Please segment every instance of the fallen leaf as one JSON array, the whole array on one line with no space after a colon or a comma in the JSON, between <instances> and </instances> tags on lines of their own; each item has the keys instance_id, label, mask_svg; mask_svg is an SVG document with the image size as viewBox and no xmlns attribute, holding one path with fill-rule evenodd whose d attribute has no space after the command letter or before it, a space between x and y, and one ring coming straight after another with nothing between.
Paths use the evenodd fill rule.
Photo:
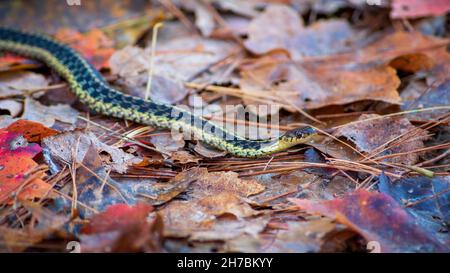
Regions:
<instances>
[{"instance_id":1,"label":"fallen leaf","mask_svg":"<svg viewBox=\"0 0 450 273\"><path fill-rule=\"evenodd\" d=\"M134 206L129 206L125 204L118 204L110 206L103 212L92 217L87 225L82 228L80 237L81 239L81 248L83 252L112 252L161 251L161 220L158 218L151 222L147 221L147 217L153 209L151 206L141 203Z\"/></svg>"},{"instance_id":2,"label":"fallen leaf","mask_svg":"<svg viewBox=\"0 0 450 273\"><path fill-rule=\"evenodd\" d=\"M342 67L338 70L334 67L303 65L297 65L287 61L280 63L268 63L255 61L252 65L242 68L241 73L242 78L241 83L241 87L245 89L250 86L261 91L270 90L275 97L284 99L272 102L270 103L280 103L287 110L292 111L296 111L293 105L300 108L313 109L333 105L345 104L357 101L366 100L377 100L395 104L399 104L401 100L397 90L400 82L393 68L386 66L370 66L358 65L351 67Z\"/></svg>"},{"instance_id":3,"label":"fallen leaf","mask_svg":"<svg viewBox=\"0 0 450 273\"><path fill-rule=\"evenodd\" d=\"M59 133L59 132L53 129L46 127L40 123L35 122L27 120L18 120L6 127L6 130L10 132L14 132L22 134L28 142L41 142L42 139L46 137L52 136Z\"/></svg>"},{"instance_id":4,"label":"fallen leaf","mask_svg":"<svg viewBox=\"0 0 450 273\"><path fill-rule=\"evenodd\" d=\"M428 138L425 131L412 125L407 118L384 118L352 124L340 128L335 132L335 136L344 136L356 144L358 150L370 153L374 150L397 138L402 135L393 146L387 149L379 150L377 154L378 157L399 153L405 153L397 156L384 159L383 161L406 164L411 165L417 162L419 158L419 152L412 153L413 150L420 149L424 147L423 141ZM360 116L359 121L367 119L379 117L379 115L373 114L369 115L365 114Z\"/></svg>"},{"instance_id":5,"label":"fallen leaf","mask_svg":"<svg viewBox=\"0 0 450 273\"><path fill-rule=\"evenodd\" d=\"M295 205L311 214L320 214L332 218L354 230L363 236L368 241L374 241L380 243L380 252L444 252L449 251L448 247L437 240L424 230L418 226L415 220L393 199L389 196L381 193L371 192L361 189L346 195L341 199L316 202L304 199L290 199Z\"/></svg>"},{"instance_id":6,"label":"fallen leaf","mask_svg":"<svg viewBox=\"0 0 450 273\"><path fill-rule=\"evenodd\" d=\"M305 28L303 22L298 13L290 7L282 5L270 5L267 9L252 21L249 26L248 37L244 44L251 52L258 54L263 54L275 50L280 49L288 51L292 59L297 60L307 57L332 55L350 50L352 45L352 41L360 34L353 29L347 21L338 19L318 21Z\"/></svg>"},{"instance_id":7,"label":"fallen leaf","mask_svg":"<svg viewBox=\"0 0 450 273\"><path fill-rule=\"evenodd\" d=\"M130 23L131 19L143 17L148 21L154 17L154 13L161 10L153 6L145 0L121 1L101 0L93 2L80 0L81 7L76 5L79 0L70 0L66 1L54 0L49 0L45 2L35 1L30 1L23 5L22 3L6 2L2 4L2 10L4 14L1 21L3 25L37 32L45 30L48 33L54 33L65 28L76 29L82 32L88 31L94 28L113 28L122 23ZM33 18L33 20L23 20L25 13L28 18Z\"/></svg>"},{"instance_id":8,"label":"fallen leaf","mask_svg":"<svg viewBox=\"0 0 450 273\"><path fill-rule=\"evenodd\" d=\"M31 90L37 90L45 88L49 85L48 81L43 75L32 72L24 71L16 71L13 73L4 73L0 74L0 98L5 98L22 95Z\"/></svg>"},{"instance_id":9,"label":"fallen leaf","mask_svg":"<svg viewBox=\"0 0 450 273\"><path fill-rule=\"evenodd\" d=\"M226 156L227 152L216 149L212 147L210 147L206 145L201 142L197 142L194 148L194 151L206 158L214 158Z\"/></svg>"},{"instance_id":10,"label":"fallen leaf","mask_svg":"<svg viewBox=\"0 0 450 273\"><path fill-rule=\"evenodd\" d=\"M55 33L55 38L69 44L72 47L82 54L81 55L89 61L96 69L107 68L109 67L109 59L115 50L113 47L113 41L108 38L101 30L97 29L92 29L85 33L81 33L74 29L67 28L63 28Z\"/></svg>"},{"instance_id":11,"label":"fallen leaf","mask_svg":"<svg viewBox=\"0 0 450 273\"><path fill-rule=\"evenodd\" d=\"M28 223L21 229L15 229L4 226L0 227L0 241L6 245L1 247L8 249L8 252L19 252L23 251L29 247L32 247L44 240L50 238L54 239L58 237L58 231L61 231L62 227L69 221L69 217L66 215L60 214L50 210L37 203L27 202L22 202L23 205L27 212L31 214L33 218L33 223Z\"/></svg>"},{"instance_id":12,"label":"fallen leaf","mask_svg":"<svg viewBox=\"0 0 450 273\"><path fill-rule=\"evenodd\" d=\"M151 206L144 204L138 204L134 206L129 206L125 204L118 204L109 207L103 212L90 219L89 223L80 231L84 234L88 234L105 232L117 230L126 229L129 225L145 223L148 215L153 209Z\"/></svg>"},{"instance_id":13,"label":"fallen leaf","mask_svg":"<svg viewBox=\"0 0 450 273\"><path fill-rule=\"evenodd\" d=\"M142 48L129 46L115 52L110 59L111 71L120 77L116 82L128 93L137 97L145 98L148 79L148 73L150 62L146 51ZM156 71L152 78L152 84L150 89L149 98L152 100L169 104L173 104L182 100L187 94L187 89L184 88L181 82L175 81L171 78L159 75Z\"/></svg>"},{"instance_id":14,"label":"fallen leaf","mask_svg":"<svg viewBox=\"0 0 450 273\"><path fill-rule=\"evenodd\" d=\"M164 232L164 236L177 237L189 237L197 239L212 240L224 240L238 236L247 233L255 234L263 230L268 220L263 217L254 218L252 217L260 214L260 212L254 210L246 203L233 193L227 192L223 192L213 196L209 196L201 199L188 201L172 201L165 207L159 211L163 218L165 227Z\"/></svg>"},{"instance_id":15,"label":"fallen leaf","mask_svg":"<svg viewBox=\"0 0 450 273\"><path fill-rule=\"evenodd\" d=\"M314 220L302 222L288 222L287 230L279 230L273 240L265 250L265 252L288 253L306 253L310 252L317 253L321 251L323 244L327 241L326 235L337 230L338 228L337 224L329 219L317 219L319 220Z\"/></svg>"},{"instance_id":16,"label":"fallen leaf","mask_svg":"<svg viewBox=\"0 0 450 273\"><path fill-rule=\"evenodd\" d=\"M442 106L450 106L450 78L444 82L434 87L429 87L425 85L420 85L416 83L411 83L402 93L403 96L405 96L405 103L401 106L402 110L411 110L417 108L428 108ZM449 111L447 109L436 110L423 112L412 113L408 114L408 118L417 120L421 120L428 121L442 116Z\"/></svg>"},{"instance_id":17,"label":"fallen leaf","mask_svg":"<svg viewBox=\"0 0 450 273\"><path fill-rule=\"evenodd\" d=\"M22 112L23 108L23 104L16 101L17 100L10 99L6 99L4 100L0 100L0 110L5 110L9 112L9 113L12 117L16 117Z\"/></svg>"},{"instance_id":18,"label":"fallen leaf","mask_svg":"<svg viewBox=\"0 0 450 273\"><path fill-rule=\"evenodd\" d=\"M191 80L189 79L211 65L219 61L234 52L236 46L229 42L218 40L187 36L183 36L173 39L158 41L154 63L154 75L169 79L179 84ZM148 71L150 62L151 49L147 48L144 50L134 47L127 47L113 54L110 61L112 73L122 76L128 75L136 77L143 77L143 80L133 80L136 82L147 82ZM164 34L164 27L161 32L161 36Z\"/></svg>"},{"instance_id":19,"label":"fallen leaf","mask_svg":"<svg viewBox=\"0 0 450 273\"><path fill-rule=\"evenodd\" d=\"M181 164L195 163L199 163L199 160L201 160L201 158L193 155L190 153L186 151L177 151L173 153L171 157L172 161L177 162L178 162Z\"/></svg>"},{"instance_id":20,"label":"fallen leaf","mask_svg":"<svg viewBox=\"0 0 450 273\"><path fill-rule=\"evenodd\" d=\"M197 179L192 185L193 192L190 194L196 198L199 198L209 196L213 196L222 192L231 192L237 195L242 197L246 197L260 193L266 188L260 184L256 180L250 179L245 179L245 180L238 178L238 173L234 172L209 172L204 168L200 168Z\"/></svg>"},{"instance_id":21,"label":"fallen leaf","mask_svg":"<svg viewBox=\"0 0 450 273\"><path fill-rule=\"evenodd\" d=\"M9 201L18 194L17 198L20 200L29 200L42 197L50 190L51 186L42 180L44 174L42 173L35 177L29 175L28 172L29 172L39 165L32 158L42 151L42 148L37 144L28 144L21 134L13 132L9 132L2 128L0 131L0 202L4 204L5 202ZM16 192L19 188L24 187L18 193Z\"/></svg>"},{"instance_id":22,"label":"fallen leaf","mask_svg":"<svg viewBox=\"0 0 450 273\"><path fill-rule=\"evenodd\" d=\"M70 131L43 139L42 144L43 142L44 155L50 166L51 166L52 172L57 172L61 168L56 164L66 164L71 162L74 160L79 163L83 161L91 145L93 145L98 154L107 153L103 159L103 164L112 170L121 173L126 172L128 166L141 162L141 159L127 153L116 147L106 145L99 140L97 138L93 133L89 132L86 133L78 130L75 131Z\"/></svg>"},{"instance_id":23,"label":"fallen leaf","mask_svg":"<svg viewBox=\"0 0 450 273\"><path fill-rule=\"evenodd\" d=\"M171 155L175 153L185 146L185 142L183 138L183 135L178 133L174 134L164 132L160 134L155 134L150 137L150 143L151 143L155 146L156 150L160 152L164 155Z\"/></svg>"},{"instance_id":24,"label":"fallen leaf","mask_svg":"<svg viewBox=\"0 0 450 273\"><path fill-rule=\"evenodd\" d=\"M55 123L56 120L66 123L70 124L74 124L77 120L78 116L78 111L68 105L62 104L53 105L49 106L45 106L38 101L28 97L25 100L24 112L21 118L23 119L35 121L41 123L47 127L52 127Z\"/></svg>"},{"instance_id":25,"label":"fallen leaf","mask_svg":"<svg viewBox=\"0 0 450 273\"><path fill-rule=\"evenodd\" d=\"M434 235L443 240L450 240L448 224L450 221L450 181L449 177L437 177L432 179L420 176L400 179L393 182L386 176L382 174L379 179L378 188L382 192L393 197L400 205L405 206L407 211L414 217L420 226L434 233Z\"/></svg>"},{"instance_id":26,"label":"fallen leaf","mask_svg":"<svg viewBox=\"0 0 450 273\"><path fill-rule=\"evenodd\" d=\"M397 19L400 18L413 18L429 16L436 16L443 15L450 11L450 2L447 0L435 0L431 1L415 0L393 0L391 5L392 9L390 14L391 18Z\"/></svg>"}]
</instances>

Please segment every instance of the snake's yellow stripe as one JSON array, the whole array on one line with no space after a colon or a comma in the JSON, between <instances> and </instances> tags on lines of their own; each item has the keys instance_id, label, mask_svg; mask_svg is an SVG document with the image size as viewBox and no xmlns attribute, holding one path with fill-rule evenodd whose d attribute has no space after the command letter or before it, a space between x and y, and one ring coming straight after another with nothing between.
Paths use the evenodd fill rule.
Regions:
<instances>
[{"instance_id":1,"label":"snake's yellow stripe","mask_svg":"<svg viewBox=\"0 0 450 273\"><path fill-rule=\"evenodd\" d=\"M183 109L169 105L145 100L125 94L109 86L99 72L93 68L90 64L71 48L44 35L33 34L8 28L0 28L0 50L11 52L40 60L60 74L69 84L71 89L78 97L80 101L94 111L117 118L124 118L139 123L167 129L176 129L192 135L196 138L214 147L240 157L257 157L277 152L306 141L317 132L313 128L307 127L290 131L276 140L258 141L248 140L230 133L223 128L212 123Z\"/></svg>"}]
</instances>

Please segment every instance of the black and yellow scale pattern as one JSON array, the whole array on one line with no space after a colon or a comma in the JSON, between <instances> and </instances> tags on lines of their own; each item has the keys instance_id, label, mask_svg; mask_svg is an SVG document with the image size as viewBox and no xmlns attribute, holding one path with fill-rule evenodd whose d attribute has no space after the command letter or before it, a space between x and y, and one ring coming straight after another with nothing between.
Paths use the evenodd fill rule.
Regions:
<instances>
[{"instance_id":1,"label":"black and yellow scale pattern","mask_svg":"<svg viewBox=\"0 0 450 273\"><path fill-rule=\"evenodd\" d=\"M237 136L214 124L181 108L170 105L149 101L125 94L109 86L100 73L76 52L71 48L44 35L30 33L12 29L0 27L0 50L10 52L39 60L45 63L63 77L69 84L71 89L83 104L87 105L92 110L105 115L118 118L124 118L139 123L162 128L179 130L218 149L226 151L233 155L243 157L258 157L284 150L292 146L305 142L317 133L313 128L309 127L292 130L275 140L264 140L260 141L250 140Z\"/></svg>"}]
</instances>

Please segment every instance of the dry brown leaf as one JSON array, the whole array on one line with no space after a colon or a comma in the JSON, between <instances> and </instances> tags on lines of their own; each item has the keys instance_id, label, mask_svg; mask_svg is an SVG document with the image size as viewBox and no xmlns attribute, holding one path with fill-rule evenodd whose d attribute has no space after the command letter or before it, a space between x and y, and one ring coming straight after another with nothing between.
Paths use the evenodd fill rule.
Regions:
<instances>
[{"instance_id":1,"label":"dry brown leaf","mask_svg":"<svg viewBox=\"0 0 450 273\"><path fill-rule=\"evenodd\" d=\"M273 243L270 244L266 251L267 252L297 253L318 252L322 249L322 245L327 241L326 235L334 231L338 228L336 223L330 219L322 218L324 219L313 220L305 222L288 222L288 230L281 230L277 233Z\"/></svg>"},{"instance_id":2,"label":"dry brown leaf","mask_svg":"<svg viewBox=\"0 0 450 273\"><path fill-rule=\"evenodd\" d=\"M89 132L86 133L78 130L76 130L45 138L43 141L44 154L46 155L46 160L49 161L50 165L56 167L55 165L54 159L67 163L72 162L74 156L77 163L81 163L87 154L91 145L96 149L99 154L106 153L107 157L103 157L103 164L107 166L118 173L123 173L127 171L128 166L141 162L141 159L130 154L126 153L117 147L109 146L99 141L93 133Z\"/></svg>"},{"instance_id":3,"label":"dry brown leaf","mask_svg":"<svg viewBox=\"0 0 450 273\"><path fill-rule=\"evenodd\" d=\"M10 99L6 99L4 100L0 100L0 110L5 110L9 112L10 116L15 117L16 117L21 113L23 108L23 104L16 101L17 100Z\"/></svg>"},{"instance_id":4,"label":"dry brown leaf","mask_svg":"<svg viewBox=\"0 0 450 273\"><path fill-rule=\"evenodd\" d=\"M227 152L218 150L211 147L209 147L205 145L198 141L193 150L202 156L208 158L214 158L226 156Z\"/></svg>"},{"instance_id":5,"label":"dry brown leaf","mask_svg":"<svg viewBox=\"0 0 450 273\"><path fill-rule=\"evenodd\" d=\"M255 234L263 230L268 220L263 217L255 218L253 217L262 213L254 210L246 203L233 193L227 192L222 193L197 200L183 201L173 201L158 212L163 216L165 226L164 235L172 237L192 237L198 240L202 239L209 240L224 240L238 236L242 234L249 233Z\"/></svg>"},{"instance_id":6,"label":"dry brown leaf","mask_svg":"<svg viewBox=\"0 0 450 273\"><path fill-rule=\"evenodd\" d=\"M198 163L201 158L191 154L189 152L185 151L176 151L171 155L171 159L175 162L179 162L181 164L194 163Z\"/></svg>"}]
</instances>

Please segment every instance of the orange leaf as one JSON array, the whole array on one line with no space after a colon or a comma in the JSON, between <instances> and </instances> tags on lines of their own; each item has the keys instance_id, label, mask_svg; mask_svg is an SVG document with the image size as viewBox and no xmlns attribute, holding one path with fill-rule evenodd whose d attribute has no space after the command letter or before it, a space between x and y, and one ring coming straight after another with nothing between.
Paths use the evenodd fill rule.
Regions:
<instances>
[{"instance_id":1,"label":"orange leaf","mask_svg":"<svg viewBox=\"0 0 450 273\"><path fill-rule=\"evenodd\" d=\"M390 16L395 19L400 18L415 18L429 16L439 16L444 14L450 11L450 1L446 0L435 0L431 1L417 0L394 0L392 3L392 10Z\"/></svg>"},{"instance_id":2,"label":"orange leaf","mask_svg":"<svg viewBox=\"0 0 450 273\"><path fill-rule=\"evenodd\" d=\"M32 158L37 154L41 152L41 147L37 144L28 144L21 134L14 132L9 132L3 129L0 132L0 203L4 203L6 201L11 201L11 198L21 186L25 186L20 192L18 198L21 199L30 199L42 197L50 188L50 185L41 180L39 177L33 178L26 174L38 165ZM27 186L23 184L27 182ZM33 179L30 181L27 179Z\"/></svg>"},{"instance_id":3,"label":"orange leaf","mask_svg":"<svg viewBox=\"0 0 450 273\"><path fill-rule=\"evenodd\" d=\"M364 236L367 241L375 241L379 243L381 248L380 251L387 252L441 252L447 249L444 245L433 237L424 229L416 223L415 219L402 208L393 198L385 194L361 189L344 196L343 198L331 200L315 201L304 199L291 198L290 201L294 203L300 208L312 214L318 214L333 218Z\"/></svg>"},{"instance_id":4,"label":"orange leaf","mask_svg":"<svg viewBox=\"0 0 450 273\"><path fill-rule=\"evenodd\" d=\"M10 132L14 132L22 134L27 141L32 142L40 142L43 138L54 135L58 133L56 130L46 127L40 123L32 121L26 120L19 120L7 126L6 131Z\"/></svg>"}]
</instances>

